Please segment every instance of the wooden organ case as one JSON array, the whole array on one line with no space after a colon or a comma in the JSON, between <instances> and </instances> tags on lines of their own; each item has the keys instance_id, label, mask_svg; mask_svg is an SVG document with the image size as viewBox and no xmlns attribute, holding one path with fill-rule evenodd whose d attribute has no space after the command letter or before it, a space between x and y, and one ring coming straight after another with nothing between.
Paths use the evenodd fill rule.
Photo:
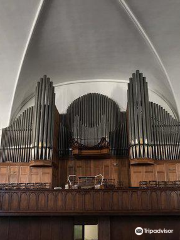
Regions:
<instances>
[{"instance_id":1,"label":"wooden organ case","mask_svg":"<svg viewBox=\"0 0 180 240\"><path fill-rule=\"evenodd\" d=\"M37 84L35 95L35 105L27 109L11 122L10 126L2 130L0 165L0 183L48 183L51 187L58 184L58 171L59 167L58 150L58 135L57 135L59 127L59 114L55 106L55 96L53 84L45 75Z\"/></svg>"},{"instance_id":2,"label":"wooden organ case","mask_svg":"<svg viewBox=\"0 0 180 240\"><path fill-rule=\"evenodd\" d=\"M180 124L178 120L174 118L164 109L159 105L149 101L148 90L146 79L142 74L137 71L132 76L128 85L128 110L127 108L128 116L129 142L130 169L131 179L131 186L138 187L140 181L153 182L153 181L158 182L164 181L164 187L166 183L180 180L180 130Z\"/></svg>"}]
</instances>

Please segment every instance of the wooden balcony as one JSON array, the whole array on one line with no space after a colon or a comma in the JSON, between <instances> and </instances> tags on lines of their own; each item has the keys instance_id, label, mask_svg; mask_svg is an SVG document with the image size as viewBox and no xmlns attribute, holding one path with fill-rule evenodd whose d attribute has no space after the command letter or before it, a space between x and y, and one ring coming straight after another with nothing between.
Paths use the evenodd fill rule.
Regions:
<instances>
[{"instance_id":1,"label":"wooden balcony","mask_svg":"<svg viewBox=\"0 0 180 240\"><path fill-rule=\"evenodd\" d=\"M137 215L164 215L162 214L180 215L180 189L169 189L133 189L111 190L42 190L10 190L0 191L0 216L44 215L50 216L53 215L65 216L76 215Z\"/></svg>"}]
</instances>

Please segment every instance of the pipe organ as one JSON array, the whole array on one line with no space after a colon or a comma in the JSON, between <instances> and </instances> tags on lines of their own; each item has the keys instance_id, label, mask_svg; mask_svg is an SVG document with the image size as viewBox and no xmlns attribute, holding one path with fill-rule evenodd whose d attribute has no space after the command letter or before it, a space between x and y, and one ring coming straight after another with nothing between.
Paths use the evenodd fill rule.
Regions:
<instances>
[{"instance_id":1,"label":"pipe organ","mask_svg":"<svg viewBox=\"0 0 180 240\"><path fill-rule=\"evenodd\" d=\"M151 125L149 121L150 117L149 101L148 96L148 92L147 83L141 72L140 74L138 70L137 72L133 74L128 85L128 106L129 134L129 138L130 156L132 159L135 158L151 158L152 156L151 141Z\"/></svg>"},{"instance_id":2,"label":"pipe organ","mask_svg":"<svg viewBox=\"0 0 180 240\"><path fill-rule=\"evenodd\" d=\"M53 142L54 126L55 96L53 84L50 80L50 79L45 76L37 83L35 98L34 115L33 122L33 128L32 149L32 160L41 159L45 160L50 159L52 159Z\"/></svg>"},{"instance_id":3,"label":"pipe organ","mask_svg":"<svg viewBox=\"0 0 180 240\"><path fill-rule=\"evenodd\" d=\"M180 158L180 125L179 121L171 116L167 111L157 104L149 101L148 92L148 88L147 84L146 79L143 74L136 71L132 76L128 85L128 117L129 135L129 139L130 159L144 159L146 158L160 160L175 160Z\"/></svg>"},{"instance_id":4,"label":"pipe organ","mask_svg":"<svg viewBox=\"0 0 180 240\"><path fill-rule=\"evenodd\" d=\"M6 128L2 129L1 145L1 149L0 162L29 162L32 156L32 137L33 115L33 107L30 107L21 114Z\"/></svg>"},{"instance_id":5,"label":"pipe organ","mask_svg":"<svg viewBox=\"0 0 180 240\"><path fill-rule=\"evenodd\" d=\"M152 129L151 136L152 134L152 157L153 159L162 160L175 160L180 159L180 125L179 121L171 116L167 111L157 104L150 102L151 125Z\"/></svg>"},{"instance_id":6,"label":"pipe organ","mask_svg":"<svg viewBox=\"0 0 180 240\"><path fill-rule=\"evenodd\" d=\"M127 128L126 123L126 112L121 112L117 104L112 100L107 97L100 94L94 93L90 93L79 98L74 101L69 107L66 115L61 117L60 124L60 133L59 137L60 141L60 154L65 153L69 153L67 148L71 149L70 135L71 138L82 146L92 147L96 145L100 142L103 137L108 142L109 142L111 154L115 155L128 156Z\"/></svg>"},{"instance_id":7,"label":"pipe organ","mask_svg":"<svg viewBox=\"0 0 180 240\"><path fill-rule=\"evenodd\" d=\"M35 105L27 109L15 119L11 121L10 125L2 130L1 146L0 153L0 169L6 166L7 168L6 174L10 174L12 168L17 170L17 175L22 173L22 167L26 168L27 178L22 177L16 178L17 182L21 179L26 179L22 181L42 181L43 178L53 186L59 185L63 186L68 174L87 175L103 174L107 178L113 178L117 181L123 181L127 183L131 179L131 186L138 186L138 182L144 180L165 180L170 178L169 172L173 164L175 170L174 180L179 180L180 158L180 123L164 109L157 104L149 101L148 90L148 85L145 77L137 70L129 80L127 93L128 99L126 112L121 111L117 103L108 97L98 93L90 93L80 97L72 102L69 106L65 114L59 114L55 105L55 96L53 84L50 79L45 76L38 81L35 91ZM4 182L10 181L14 178L2 176ZM158 173L164 171L163 175Z\"/></svg>"}]
</instances>

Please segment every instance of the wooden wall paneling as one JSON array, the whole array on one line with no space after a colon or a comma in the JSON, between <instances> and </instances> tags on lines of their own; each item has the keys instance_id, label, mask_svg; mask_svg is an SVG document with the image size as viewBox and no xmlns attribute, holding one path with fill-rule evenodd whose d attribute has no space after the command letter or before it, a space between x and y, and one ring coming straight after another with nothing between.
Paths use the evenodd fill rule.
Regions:
<instances>
[{"instance_id":1,"label":"wooden wall paneling","mask_svg":"<svg viewBox=\"0 0 180 240\"><path fill-rule=\"evenodd\" d=\"M20 166L20 170L19 181L21 183L25 183L29 182L29 166Z\"/></svg>"},{"instance_id":2,"label":"wooden wall paneling","mask_svg":"<svg viewBox=\"0 0 180 240\"><path fill-rule=\"evenodd\" d=\"M58 186L58 181L57 177L58 179L57 172L57 168L56 167L52 167L51 180L52 178L51 182L52 180L52 187Z\"/></svg>"},{"instance_id":3,"label":"wooden wall paneling","mask_svg":"<svg viewBox=\"0 0 180 240\"><path fill-rule=\"evenodd\" d=\"M70 240L74 239L74 222L72 217L65 217L64 219L63 217L62 226L62 238L59 239L66 240Z\"/></svg>"},{"instance_id":4,"label":"wooden wall paneling","mask_svg":"<svg viewBox=\"0 0 180 240\"><path fill-rule=\"evenodd\" d=\"M126 178L124 172L123 171L125 168L125 162L122 162L121 158L120 160L119 158L117 163L118 165L118 179L119 181L123 181L123 184L126 180L124 179Z\"/></svg>"},{"instance_id":5,"label":"wooden wall paneling","mask_svg":"<svg viewBox=\"0 0 180 240\"><path fill-rule=\"evenodd\" d=\"M69 163L67 171L67 176L70 175L74 175L75 174L73 165L70 165Z\"/></svg>"},{"instance_id":6,"label":"wooden wall paneling","mask_svg":"<svg viewBox=\"0 0 180 240\"><path fill-rule=\"evenodd\" d=\"M58 240L62 239L62 226L63 218L59 217L51 217L51 238L49 239L54 240Z\"/></svg>"},{"instance_id":7,"label":"wooden wall paneling","mask_svg":"<svg viewBox=\"0 0 180 240\"><path fill-rule=\"evenodd\" d=\"M114 240L127 240L131 239L132 240L131 235L130 223L131 219L127 219L127 218L123 216L124 217L111 217L111 225L110 234L111 238L109 239Z\"/></svg>"},{"instance_id":8,"label":"wooden wall paneling","mask_svg":"<svg viewBox=\"0 0 180 240\"><path fill-rule=\"evenodd\" d=\"M152 239L152 235L149 239L149 236L146 236L148 235L143 233L141 236L136 235L135 233L135 229L140 226L140 227L144 228L146 226L147 228L146 223L144 218L139 218L137 217L136 219L132 217L133 218L129 219L127 217L126 221L130 220L129 221L129 225L130 237L131 235L130 239L134 240L138 239L137 240L139 239L139 237L144 240L146 240L153 239L154 237L154 235ZM124 237L126 237L126 233L124 231L123 233ZM151 226L150 223L149 225Z\"/></svg>"},{"instance_id":9,"label":"wooden wall paneling","mask_svg":"<svg viewBox=\"0 0 180 240\"><path fill-rule=\"evenodd\" d=\"M40 182L41 176L40 171L42 170L40 168L36 167L30 167L30 174L29 179L31 183Z\"/></svg>"},{"instance_id":10,"label":"wooden wall paneling","mask_svg":"<svg viewBox=\"0 0 180 240\"><path fill-rule=\"evenodd\" d=\"M41 217L40 220L41 221L40 226L40 239L43 240L48 240L52 239L52 234L51 230L52 220L50 217Z\"/></svg>"},{"instance_id":11,"label":"wooden wall paneling","mask_svg":"<svg viewBox=\"0 0 180 240\"><path fill-rule=\"evenodd\" d=\"M155 169L154 165L147 165L149 166L145 166L144 169L145 170L144 175L144 179L142 180L151 181L156 180L156 176Z\"/></svg>"},{"instance_id":12,"label":"wooden wall paneling","mask_svg":"<svg viewBox=\"0 0 180 240\"><path fill-rule=\"evenodd\" d=\"M39 169L39 174L41 174L40 181L41 182L46 182L44 183L48 182L46 183L52 183L52 167L41 167L43 168Z\"/></svg>"},{"instance_id":13,"label":"wooden wall paneling","mask_svg":"<svg viewBox=\"0 0 180 240\"><path fill-rule=\"evenodd\" d=\"M119 177L118 177L119 179L118 180L123 182L123 185L127 187L130 185L130 172L129 159L125 159L126 158L122 159L118 159L119 173Z\"/></svg>"},{"instance_id":14,"label":"wooden wall paneling","mask_svg":"<svg viewBox=\"0 0 180 240\"><path fill-rule=\"evenodd\" d=\"M131 239L132 240L141 239L146 240L150 239L159 240L163 238L164 240L175 239L180 239L180 231L179 227L180 223L180 217L178 216L159 216L115 216L107 217L95 217L98 221L98 240L127 240ZM74 224L96 224L96 222L90 220L86 215L79 220L74 221L74 217L54 217L56 216L49 217L43 216L45 217L0 217L0 239L5 240L25 240L23 239L32 240L74 240ZM173 234L143 234L140 236L135 235L135 227L140 227L150 229L173 229Z\"/></svg>"},{"instance_id":15,"label":"wooden wall paneling","mask_svg":"<svg viewBox=\"0 0 180 240\"><path fill-rule=\"evenodd\" d=\"M52 183L52 167L30 167L29 174L30 172L29 177L29 181L32 183L36 183L43 182Z\"/></svg>"},{"instance_id":16,"label":"wooden wall paneling","mask_svg":"<svg viewBox=\"0 0 180 240\"><path fill-rule=\"evenodd\" d=\"M86 177L87 176L91 176L91 160L84 160L85 172Z\"/></svg>"},{"instance_id":17,"label":"wooden wall paneling","mask_svg":"<svg viewBox=\"0 0 180 240\"><path fill-rule=\"evenodd\" d=\"M115 179L115 182L120 181L118 180L125 182L124 186L129 186L129 163L128 159L119 159L114 157L113 159L113 157L109 159L70 159L72 158L66 159L61 159L60 165L61 165L60 171L60 175L66 173L65 183L67 180L67 176L70 175L74 174L78 176L94 176L100 174L101 174L106 178Z\"/></svg>"},{"instance_id":18,"label":"wooden wall paneling","mask_svg":"<svg viewBox=\"0 0 180 240\"><path fill-rule=\"evenodd\" d=\"M154 165L155 171L156 180L159 181L167 181L166 172L165 164L160 164L156 163L158 164Z\"/></svg>"},{"instance_id":19,"label":"wooden wall paneling","mask_svg":"<svg viewBox=\"0 0 180 240\"><path fill-rule=\"evenodd\" d=\"M8 239L19 240L19 232L20 230L19 219L13 218L11 218L9 222L8 237Z\"/></svg>"},{"instance_id":20,"label":"wooden wall paneling","mask_svg":"<svg viewBox=\"0 0 180 240\"><path fill-rule=\"evenodd\" d=\"M29 240L30 231L28 230L30 230L29 227L30 221L32 221L31 218L30 218L26 216L27 217L19 217L18 219L19 225L19 229L18 240Z\"/></svg>"},{"instance_id":21,"label":"wooden wall paneling","mask_svg":"<svg viewBox=\"0 0 180 240\"><path fill-rule=\"evenodd\" d=\"M148 165L141 166L143 165L133 166L131 164L131 186L138 186L139 181L150 181L154 180L159 181L172 181L179 180L180 178L180 163L174 162L164 162L163 163L162 161L158 163L158 162L154 165Z\"/></svg>"},{"instance_id":22,"label":"wooden wall paneling","mask_svg":"<svg viewBox=\"0 0 180 240\"><path fill-rule=\"evenodd\" d=\"M98 240L111 240L110 231L110 217L99 217L98 222Z\"/></svg>"},{"instance_id":23,"label":"wooden wall paneling","mask_svg":"<svg viewBox=\"0 0 180 240\"><path fill-rule=\"evenodd\" d=\"M110 168L110 164L108 160L105 160L103 163L103 173L102 173L105 179L106 178L113 178L111 174L110 173L111 169Z\"/></svg>"},{"instance_id":24,"label":"wooden wall paneling","mask_svg":"<svg viewBox=\"0 0 180 240\"><path fill-rule=\"evenodd\" d=\"M144 166L131 166L131 186L133 187L137 187L139 186L139 182L144 180Z\"/></svg>"},{"instance_id":25,"label":"wooden wall paneling","mask_svg":"<svg viewBox=\"0 0 180 240\"><path fill-rule=\"evenodd\" d=\"M0 166L0 183L8 183L9 168L8 166Z\"/></svg>"},{"instance_id":26,"label":"wooden wall paneling","mask_svg":"<svg viewBox=\"0 0 180 240\"><path fill-rule=\"evenodd\" d=\"M19 181L19 173L20 175L19 170L19 166L9 166L9 182L12 183L18 183Z\"/></svg>"},{"instance_id":27,"label":"wooden wall paneling","mask_svg":"<svg viewBox=\"0 0 180 240\"><path fill-rule=\"evenodd\" d=\"M76 175L79 176L84 176L85 175L84 162L83 160L76 160Z\"/></svg>"},{"instance_id":28,"label":"wooden wall paneling","mask_svg":"<svg viewBox=\"0 0 180 240\"><path fill-rule=\"evenodd\" d=\"M121 180L118 178L120 177L119 174L120 176L119 171L119 163L118 159L114 158L115 159L110 160L112 159L109 160L110 162L111 178L116 180L115 181L117 184L117 181Z\"/></svg>"},{"instance_id":29,"label":"wooden wall paneling","mask_svg":"<svg viewBox=\"0 0 180 240\"><path fill-rule=\"evenodd\" d=\"M176 167L177 171L177 180L180 180L180 163L177 163L177 169Z\"/></svg>"},{"instance_id":30,"label":"wooden wall paneling","mask_svg":"<svg viewBox=\"0 0 180 240\"><path fill-rule=\"evenodd\" d=\"M173 181L177 180L177 168L178 170L177 165L176 163L168 163L167 165L166 163L166 168L167 180L169 181Z\"/></svg>"},{"instance_id":31,"label":"wooden wall paneling","mask_svg":"<svg viewBox=\"0 0 180 240\"><path fill-rule=\"evenodd\" d=\"M180 228L179 230L180 221L179 217L173 216L173 219L172 216L167 216L164 220L164 218L159 216L153 222L153 219L151 225L152 227L150 228L159 229L172 229L173 231L173 233L171 234L163 234L163 236L162 238L162 234L153 234L157 236L156 237L155 240L169 240L174 239L172 240L179 239L180 239ZM148 222L151 222L149 221L145 221L146 227L148 226Z\"/></svg>"},{"instance_id":32,"label":"wooden wall paneling","mask_svg":"<svg viewBox=\"0 0 180 240\"><path fill-rule=\"evenodd\" d=\"M150 239L157 240L165 239L163 240L178 239L180 238L180 229L179 231L180 218L178 217L167 217L169 216L163 217L159 216L153 217L144 217L138 216L134 217L124 216L122 217L111 217L111 240L130 240L128 239L134 240L139 239L146 240ZM137 236L135 233L135 229L136 227L140 227L150 229L173 229L173 234L144 234L144 232L141 236Z\"/></svg>"},{"instance_id":33,"label":"wooden wall paneling","mask_svg":"<svg viewBox=\"0 0 180 240\"><path fill-rule=\"evenodd\" d=\"M93 175L103 174L103 161L99 159L100 160L93 160L92 162L93 168L92 166L93 171Z\"/></svg>"},{"instance_id":34,"label":"wooden wall paneling","mask_svg":"<svg viewBox=\"0 0 180 240\"><path fill-rule=\"evenodd\" d=\"M0 239L4 240L8 240L9 230L9 225L10 217L0 217Z\"/></svg>"},{"instance_id":35,"label":"wooden wall paneling","mask_svg":"<svg viewBox=\"0 0 180 240\"><path fill-rule=\"evenodd\" d=\"M28 224L29 224L29 233L28 240L41 240L41 224L43 224L42 219L38 217L31 217Z\"/></svg>"}]
</instances>

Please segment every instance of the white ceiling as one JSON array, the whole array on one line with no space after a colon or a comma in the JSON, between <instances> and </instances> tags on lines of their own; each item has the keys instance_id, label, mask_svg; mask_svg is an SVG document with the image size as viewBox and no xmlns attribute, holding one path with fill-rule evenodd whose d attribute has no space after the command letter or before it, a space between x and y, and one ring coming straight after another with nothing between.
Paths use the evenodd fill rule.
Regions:
<instances>
[{"instance_id":1,"label":"white ceiling","mask_svg":"<svg viewBox=\"0 0 180 240\"><path fill-rule=\"evenodd\" d=\"M0 83L0 121L1 127L7 126L10 115L10 110L12 116L17 112L22 103L32 95L37 81L42 75L47 74L53 81L56 84L73 81L97 79L112 79L127 80L136 69L142 71L147 78L150 88L167 101L176 113L180 112L180 96L179 92L180 86L179 78L180 74L180 46L179 42L180 36L180 0L158 0L154 1L148 0L67 0L56 0L46 1L34 0L0 0L0 72L1 76ZM36 23L37 16L39 17Z\"/></svg>"},{"instance_id":2,"label":"white ceiling","mask_svg":"<svg viewBox=\"0 0 180 240\"><path fill-rule=\"evenodd\" d=\"M13 99L14 94L18 77L19 70L21 66L21 63L26 46L37 11L40 1L36 0L0 0L0 128L7 126L9 120Z\"/></svg>"}]
</instances>

